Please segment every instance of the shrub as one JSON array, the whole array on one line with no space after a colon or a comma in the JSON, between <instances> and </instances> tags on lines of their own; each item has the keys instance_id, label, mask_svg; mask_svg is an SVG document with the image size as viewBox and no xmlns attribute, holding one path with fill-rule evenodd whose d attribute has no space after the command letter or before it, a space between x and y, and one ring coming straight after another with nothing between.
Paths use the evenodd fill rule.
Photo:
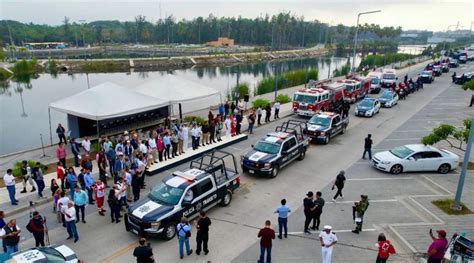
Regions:
<instances>
[{"instance_id":1,"label":"shrub","mask_svg":"<svg viewBox=\"0 0 474 263\"><path fill-rule=\"evenodd\" d=\"M243 83L236 86L235 85L232 89L232 93L231 96L232 100L236 100L236 98L235 94L237 93L239 94L239 98L244 98L245 95L249 95L249 88L248 83Z\"/></svg>"},{"instance_id":2,"label":"shrub","mask_svg":"<svg viewBox=\"0 0 474 263\"><path fill-rule=\"evenodd\" d=\"M21 170L22 164L23 163L19 161L15 163L13 169L12 167L13 173L12 171L13 176L17 177L21 177L22 175ZM36 166L37 161L31 160L29 160L28 163L28 165L32 168ZM47 166L42 164L40 164L40 167L43 173L44 174L47 170Z\"/></svg>"},{"instance_id":3,"label":"shrub","mask_svg":"<svg viewBox=\"0 0 474 263\"><path fill-rule=\"evenodd\" d=\"M335 69L333 72L333 77L346 76L348 73L349 75L350 69L350 65L347 65L347 64L343 66L339 69Z\"/></svg>"},{"instance_id":4,"label":"shrub","mask_svg":"<svg viewBox=\"0 0 474 263\"><path fill-rule=\"evenodd\" d=\"M474 80L470 80L470 81L463 84L462 88L465 90L473 90L474 92Z\"/></svg>"},{"instance_id":5,"label":"shrub","mask_svg":"<svg viewBox=\"0 0 474 263\"><path fill-rule=\"evenodd\" d=\"M14 68L13 66L12 71L16 77L29 76L33 75L33 74L37 73L36 67L37 65L37 60L33 59L34 60L28 60L28 61L23 59L15 63Z\"/></svg>"},{"instance_id":6,"label":"shrub","mask_svg":"<svg viewBox=\"0 0 474 263\"><path fill-rule=\"evenodd\" d=\"M359 69L360 70L362 66L367 65L371 67L375 66L379 67L393 63L407 60L415 57L415 55L404 54L396 53L386 53L388 54L380 55L368 55L362 60L360 64Z\"/></svg>"},{"instance_id":7,"label":"shrub","mask_svg":"<svg viewBox=\"0 0 474 263\"><path fill-rule=\"evenodd\" d=\"M87 73L94 72L107 72L120 70L122 66L119 63L113 62L93 61L90 61L80 65L81 70Z\"/></svg>"},{"instance_id":8,"label":"shrub","mask_svg":"<svg viewBox=\"0 0 474 263\"><path fill-rule=\"evenodd\" d=\"M286 103L290 102L291 100L291 99L288 95L284 94L279 94L276 99L278 101L283 104Z\"/></svg>"},{"instance_id":9,"label":"shrub","mask_svg":"<svg viewBox=\"0 0 474 263\"><path fill-rule=\"evenodd\" d=\"M194 116L190 115L192 116L185 116L184 120L186 121L184 122L191 123L193 119L194 117L196 121L196 122L198 125L202 125L204 122L205 121L203 117L198 116Z\"/></svg>"},{"instance_id":10,"label":"shrub","mask_svg":"<svg viewBox=\"0 0 474 263\"><path fill-rule=\"evenodd\" d=\"M263 110L269 103L270 105L270 101L268 100L259 98L259 99L254 100L252 103L253 108L255 108L255 109L259 107L260 106Z\"/></svg>"},{"instance_id":11,"label":"shrub","mask_svg":"<svg viewBox=\"0 0 474 263\"><path fill-rule=\"evenodd\" d=\"M0 68L0 81L4 81L11 77L12 75L11 73L7 71L2 68Z\"/></svg>"},{"instance_id":12,"label":"shrub","mask_svg":"<svg viewBox=\"0 0 474 263\"><path fill-rule=\"evenodd\" d=\"M48 62L48 70L52 75L53 73L53 75L58 73L58 66L56 61L51 59Z\"/></svg>"},{"instance_id":13,"label":"shrub","mask_svg":"<svg viewBox=\"0 0 474 263\"><path fill-rule=\"evenodd\" d=\"M318 69L313 69L307 70L301 69L299 70L292 71L276 76L271 76L263 79L257 84L256 93L258 95L269 93L274 91L276 85L277 90L297 86L306 83L310 79L318 80Z\"/></svg>"}]
</instances>

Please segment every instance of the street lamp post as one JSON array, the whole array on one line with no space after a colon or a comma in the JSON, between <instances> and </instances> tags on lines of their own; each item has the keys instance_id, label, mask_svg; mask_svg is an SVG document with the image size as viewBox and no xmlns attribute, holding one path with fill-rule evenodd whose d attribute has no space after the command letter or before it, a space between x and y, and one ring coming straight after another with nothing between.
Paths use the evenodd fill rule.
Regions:
<instances>
[{"instance_id":1,"label":"street lamp post","mask_svg":"<svg viewBox=\"0 0 474 263\"><path fill-rule=\"evenodd\" d=\"M455 210L460 210L462 209L461 204L461 198L465 180L467 167L469 162L472 145L473 141L474 133L474 117L471 121L470 131L467 144L461 171L456 192L455 197L454 203L452 209Z\"/></svg>"},{"instance_id":2,"label":"street lamp post","mask_svg":"<svg viewBox=\"0 0 474 263\"><path fill-rule=\"evenodd\" d=\"M371 11L358 13L357 19L356 30L354 40L353 56L352 65L352 72L355 72L355 68L356 50L357 42L358 32L358 28L360 16L363 15L368 14L381 12L381 10L374 10L376 11Z\"/></svg>"}]
</instances>

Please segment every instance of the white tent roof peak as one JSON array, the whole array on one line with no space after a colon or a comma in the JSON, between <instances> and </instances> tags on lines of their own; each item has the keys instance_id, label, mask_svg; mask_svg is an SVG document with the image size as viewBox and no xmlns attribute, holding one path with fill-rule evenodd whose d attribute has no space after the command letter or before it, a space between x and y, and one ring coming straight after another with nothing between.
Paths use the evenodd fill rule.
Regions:
<instances>
[{"instance_id":1,"label":"white tent roof peak","mask_svg":"<svg viewBox=\"0 0 474 263\"><path fill-rule=\"evenodd\" d=\"M169 101L147 96L111 82L106 82L74 95L49 104L49 107L62 112L72 115L93 120L101 120L124 116L150 110L169 105Z\"/></svg>"},{"instance_id":2,"label":"white tent roof peak","mask_svg":"<svg viewBox=\"0 0 474 263\"><path fill-rule=\"evenodd\" d=\"M136 88L136 91L143 94L167 101L171 104L191 101L213 96L219 95L219 91L192 81L170 74L165 74L158 79L144 83Z\"/></svg>"}]
</instances>

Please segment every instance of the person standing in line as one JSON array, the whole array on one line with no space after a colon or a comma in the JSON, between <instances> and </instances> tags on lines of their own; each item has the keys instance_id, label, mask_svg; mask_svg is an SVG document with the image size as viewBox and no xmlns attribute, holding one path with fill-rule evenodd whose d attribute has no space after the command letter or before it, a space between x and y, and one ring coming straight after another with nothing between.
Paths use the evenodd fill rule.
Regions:
<instances>
[{"instance_id":1,"label":"person standing in line","mask_svg":"<svg viewBox=\"0 0 474 263\"><path fill-rule=\"evenodd\" d=\"M163 155L165 147L164 144L161 133L159 134L156 140L157 149L158 153L158 161L161 162L163 161Z\"/></svg>"},{"instance_id":2,"label":"person standing in line","mask_svg":"<svg viewBox=\"0 0 474 263\"><path fill-rule=\"evenodd\" d=\"M363 154L362 159L366 159L365 156L365 155L367 152L369 156L369 160L373 159L372 158L372 155L371 150L373 142L371 138L371 134L367 134L369 135L365 138L364 146L364 150Z\"/></svg>"},{"instance_id":3,"label":"person standing in line","mask_svg":"<svg viewBox=\"0 0 474 263\"><path fill-rule=\"evenodd\" d=\"M124 154L120 152L116 154L117 158L114 165L114 183L116 183L120 177L121 175L122 177L124 166L123 155Z\"/></svg>"},{"instance_id":4,"label":"person standing in line","mask_svg":"<svg viewBox=\"0 0 474 263\"><path fill-rule=\"evenodd\" d=\"M177 225L177 230L179 245L179 253L181 260L184 257L183 246L186 246L187 256L192 255L193 251L194 250L190 249L189 240L190 235L191 237L191 232L192 228L187 219L183 217L180 221L182 222Z\"/></svg>"},{"instance_id":5,"label":"person standing in line","mask_svg":"<svg viewBox=\"0 0 474 263\"><path fill-rule=\"evenodd\" d=\"M220 120L221 118L221 121L225 114L225 107L223 103L221 103L219 107L218 112L219 113L218 116Z\"/></svg>"},{"instance_id":6,"label":"person standing in line","mask_svg":"<svg viewBox=\"0 0 474 263\"><path fill-rule=\"evenodd\" d=\"M204 148L204 146L209 144L209 125L207 119L203 124L201 128L202 130L202 145Z\"/></svg>"},{"instance_id":7,"label":"person standing in line","mask_svg":"<svg viewBox=\"0 0 474 263\"><path fill-rule=\"evenodd\" d=\"M143 237L139 239L139 246L136 247L133 252L133 256L137 258L137 263L151 263L155 262L152 249L150 245L145 238L144 239Z\"/></svg>"},{"instance_id":8,"label":"person standing in line","mask_svg":"<svg viewBox=\"0 0 474 263\"><path fill-rule=\"evenodd\" d=\"M53 213L57 213L56 212L57 203L60 197L60 192L61 194L62 190L58 184L56 180L57 179L52 178L51 181L50 185L50 189L52 194L53 200Z\"/></svg>"},{"instance_id":9,"label":"person standing in line","mask_svg":"<svg viewBox=\"0 0 474 263\"><path fill-rule=\"evenodd\" d=\"M81 190L77 185L75 189L74 199L74 203L75 211L76 211L75 216L77 215L77 223L79 222L81 217L83 223L86 223L85 218L85 207L88 202L88 197L87 193L83 190ZM82 213L82 217L81 216Z\"/></svg>"},{"instance_id":10,"label":"person standing in line","mask_svg":"<svg viewBox=\"0 0 474 263\"><path fill-rule=\"evenodd\" d=\"M156 142L157 135L156 131L154 131L152 132L152 136L148 141L148 145L150 146L151 150L151 155L153 159L152 162L152 164L158 163L158 154Z\"/></svg>"},{"instance_id":11,"label":"person standing in line","mask_svg":"<svg viewBox=\"0 0 474 263\"><path fill-rule=\"evenodd\" d=\"M46 219L42 218L38 211L34 211L32 215L33 216L30 220L28 224L29 225L29 229L27 230L31 231L34 237L35 241L35 247L40 247L38 246L44 247L45 245L44 239L45 235L45 231L47 231L46 224Z\"/></svg>"},{"instance_id":12,"label":"person standing in line","mask_svg":"<svg viewBox=\"0 0 474 263\"><path fill-rule=\"evenodd\" d=\"M21 171L23 178L23 183L22 181L23 186L23 190L19 193L25 193L27 192L26 188L27 182L32 186L32 188L31 192L37 191L36 190L33 180L34 181L32 177L32 170L27 161L23 159L22 164Z\"/></svg>"},{"instance_id":13,"label":"person standing in line","mask_svg":"<svg viewBox=\"0 0 474 263\"><path fill-rule=\"evenodd\" d=\"M448 246L448 241L446 238L446 231L442 230L437 230L437 237L434 237L433 233L431 228L429 232L431 238L433 242L430 245L427 251L428 260L427 263L441 263L444 257L445 251Z\"/></svg>"},{"instance_id":14,"label":"person standing in line","mask_svg":"<svg viewBox=\"0 0 474 263\"><path fill-rule=\"evenodd\" d=\"M253 134L253 130L255 122L255 113L252 109L252 111L248 117L248 132L249 134Z\"/></svg>"},{"instance_id":15,"label":"person standing in line","mask_svg":"<svg viewBox=\"0 0 474 263\"><path fill-rule=\"evenodd\" d=\"M351 232L358 234L362 231L363 219L365 213L369 205L368 199L368 195L361 195L361 199L359 202L355 202L355 204L353 207L353 214L354 220L356 224L356 229Z\"/></svg>"},{"instance_id":16,"label":"person standing in line","mask_svg":"<svg viewBox=\"0 0 474 263\"><path fill-rule=\"evenodd\" d=\"M291 211L289 207L286 204L286 199L282 199L281 202L281 206L276 209L274 213L278 213L278 217L279 233L278 238L281 239L282 239L282 232L284 229L284 237L287 238L288 229L287 225L288 221L288 215Z\"/></svg>"},{"instance_id":17,"label":"person standing in line","mask_svg":"<svg viewBox=\"0 0 474 263\"><path fill-rule=\"evenodd\" d=\"M65 194L65 192L61 192L60 194L60 198L58 199L57 206L57 213L58 213L57 217L61 219L62 225L64 227L66 227L65 215L64 212L67 207L68 202L69 204L70 199Z\"/></svg>"},{"instance_id":18,"label":"person standing in line","mask_svg":"<svg viewBox=\"0 0 474 263\"><path fill-rule=\"evenodd\" d=\"M107 169L108 163L107 158L103 149L102 148L98 155L97 166L98 164L99 172L99 178L107 187Z\"/></svg>"},{"instance_id":19,"label":"person standing in line","mask_svg":"<svg viewBox=\"0 0 474 263\"><path fill-rule=\"evenodd\" d=\"M2 238L4 243L6 247L6 253L9 255L19 251L19 244L21 231L20 227L18 227L16 220L17 219L12 219L1 229L0 230L0 238Z\"/></svg>"},{"instance_id":20,"label":"person standing in line","mask_svg":"<svg viewBox=\"0 0 474 263\"><path fill-rule=\"evenodd\" d=\"M67 205L67 208L64 209L64 213L66 224L67 231L68 235L67 240L74 238L74 243L76 243L79 239L79 237L76 226L76 210L74 207L74 202L70 201L69 201ZM84 191L84 194L87 198L87 196Z\"/></svg>"},{"instance_id":21,"label":"person standing in line","mask_svg":"<svg viewBox=\"0 0 474 263\"><path fill-rule=\"evenodd\" d=\"M274 117L275 121L277 119L279 119L279 113L281 105L279 101L278 100L274 103L273 108L274 106Z\"/></svg>"},{"instance_id":22,"label":"person standing in line","mask_svg":"<svg viewBox=\"0 0 474 263\"><path fill-rule=\"evenodd\" d=\"M163 142L165 147L164 154L164 159L167 160L172 158L171 155L171 138L167 131L166 131L163 137Z\"/></svg>"},{"instance_id":23,"label":"person standing in line","mask_svg":"<svg viewBox=\"0 0 474 263\"><path fill-rule=\"evenodd\" d=\"M344 197L342 193L342 188L343 190L344 186L346 179L345 175L345 171L341 170L338 175L337 175L332 187L332 189L333 191L336 186L337 190L337 191L332 200L332 201L336 202L337 197L340 196L341 198L345 198Z\"/></svg>"},{"instance_id":24,"label":"person standing in line","mask_svg":"<svg viewBox=\"0 0 474 263\"><path fill-rule=\"evenodd\" d=\"M84 149L87 154L90 154L91 146L91 142L87 136L85 136L81 143L81 145Z\"/></svg>"},{"instance_id":25,"label":"person standing in line","mask_svg":"<svg viewBox=\"0 0 474 263\"><path fill-rule=\"evenodd\" d=\"M197 244L196 253L198 255L200 255L201 249L201 245L206 256L209 252L208 248L209 232L209 227L211 224L211 220L207 217L205 212L201 210L199 213L199 217L197 222L196 225L197 231L196 240Z\"/></svg>"},{"instance_id":26,"label":"person standing in line","mask_svg":"<svg viewBox=\"0 0 474 263\"><path fill-rule=\"evenodd\" d=\"M56 150L56 156L58 160L62 164L65 169L66 167L66 159L67 155L66 150L62 142L60 142Z\"/></svg>"},{"instance_id":27,"label":"person standing in line","mask_svg":"<svg viewBox=\"0 0 474 263\"><path fill-rule=\"evenodd\" d=\"M227 116L229 116L231 108L229 103L227 100L226 103L224 105L224 111L225 109L224 115L222 121L224 121ZM232 110L233 112L233 109Z\"/></svg>"},{"instance_id":28,"label":"person standing in line","mask_svg":"<svg viewBox=\"0 0 474 263\"><path fill-rule=\"evenodd\" d=\"M114 189L110 189L109 192L107 201L110 209L111 222L114 223L114 222L119 223L121 215L120 214L120 206L117 193L116 192Z\"/></svg>"},{"instance_id":29,"label":"person standing in line","mask_svg":"<svg viewBox=\"0 0 474 263\"><path fill-rule=\"evenodd\" d=\"M225 133L226 135L226 139L230 139L231 135L231 130L232 126L231 128L232 122L231 124L230 116L227 116L224 122Z\"/></svg>"},{"instance_id":30,"label":"person standing in line","mask_svg":"<svg viewBox=\"0 0 474 263\"><path fill-rule=\"evenodd\" d=\"M196 124L194 124L191 130L192 142L192 149L195 150L198 148L199 144L198 139L199 141L199 132Z\"/></svg>"},{"instance_id":31,"label":"person standing in line","mask_svg":"<svg viewBox=\"0 0 474 263\"><path fill-rule=\"evenodd\" d=\"M262 111L262 107L259 105L256 112L257 116L257 123L259 127L261 124Z\"/></svg>"},{"instance_id":32,"label":"person standing in line","mask_svg":"<svg viewBox=\"0 0 474 263\"><path fill-rule=\"evenodd\" d=\"M310 228L313 230L319 230L320 220L321 215L323 211L323 208L325 204L325 200L321 197L323 195L322 194L319 190L316 194L316 198L314 201L313 220L313 226Z\"/></svg>"},{"instance_id":33,"label":"person standing in line","mask_svg":"<svg viewBox=\"0 0 474 263\"><path fill-rule=\"evenodd\" d=\"M184 140L183 127L181 126L177 134L178 136L178 154L184 154L184 149L183 144L184 146Z\"/></svg>"},{"instance_id":34,"label":"person standing in line","mask_svg":"<svg viewBox=\"0 0 474 263\"><path fill-rule=\"evenodd\" d=\"M376 263L386 263L390 255L390 254L394 254L396 253L394 248L390 241L386 239L385 235L382 232L378 237L378 241L376 244L377 249L378 247L378 252L376 260Z\"/></svg>"},{"instance_id":35,"label":"person standing in line","mask_svg":"<svg viewBox=\"0 0 474 263\"><path fill-rule=\"evenodd\" d=\"M215 131L216 133L216 137L218 142L222 141L221 136L221 131L223 127L222 128L223 124L223 120L222 122L221 118L217 118L215 119L216 127Z\"/></svg>"},{"instance_id":36,"label":"person standing in line","mask_svg":"<svg viewBox=\"0 0 474 263\"><path fill-rule=\"evenodd\" d=\"M6 225L6 223L4 219L5 218L5 214L4 211L0 211L0 233ZM1 234L0 236L0 242L2 243L3 253L6 253L7 251L6 243L5 242L1 237Z\"/></svg>"},{"instance_id":37,"label":"person standing in line","mask_svg":"<svg viewBox=\"0 0 474 263\"><path fill-rule=\"evenodd\" d=\"M67 143L65 133L66 131L64 127L59 123L57 128L56 131L57 134L61 144L63 141L66 145Z\"/></svg>"},{"instance_id":38,"label":"person standing in line","mask_svg":"<svg viewBox=\"0 0 474 263\"><path fill-rule=\"evenodd\" d=\"M56 175L57 173L57 179L61 181L61 189L64 191L66 188L65 179L66 175L66 171L65 169L59 161L57 164Z\"/></svg>"},{"instance_id":39,"label":"person standing in line","mask_svg":"<svg viewBox=\"0 0 474 263\"><path fill-rule=\"evenodd\" d=\"M81 189L85 191L86 190L86 186L84 177L85 171L83 168L81 168L78 175L77 176L77 181Z\"/></svg>"},{"instance_id":40,"label":"person standing in line","mask_svg":"<svg viewBox=\"0 0 474 263\"><path fill-rule=\"evenodd\" d=\"M239 99L238 103L237 104L238 111L240 116L243 116L245 108L244 104L242 100L243 99Z\"/></svg>"},{"instance_id":41,"label":"person standing in line","mask_svg":"<svg viewBox=\"0 0 474 263\"><path fill-rule=\"evenodd\" d=\"M183 124L182 126L183 142L183 153L185 153L189 147L189 126L187 124Z\"/></svg>"},{"instance_id":42,"label":"person standing in line","mask_svg":"<svg viewBox=\"0 0 474 263\"><path fill-rule=\"evenodd\" d=\"M45 184L43 175L41 167L41 163L37 162L35 167L34 167L32 172L32 176L35 181L37 186L38 186L38 194L39 198L43 198L43 191L45 188Z\"/></svg>"},{"instance_id":43,"label":"person standing in line","mask_svg":"<svg viewBox=\"0 0 474 263\"><path fill-rule=\"evenodd\" d=\"M7 173L3 176L4 183L7 189L12 206L13 205L17 205L18 201L15 196L16 192L15 183L15 179L13 175L12 174L12 169L7 169Z\"/></svg>"},{"instance_id":44,"label":"person standing in line","mask_svg":"<svg viewBox=\"0 0 474 263\"><path fill-rule=\"evenodd\" d=\"M334 246L337 242L337 236L331 231L332 227L328 225L324 225L324 231L320 232L319 239L321 244L322 250L322 263L331 263L332 252Z\"/></svg>"},{"instance_id":45,"label":"person standing in line","mask_svg":"<svg viewBox=\"0 0 474 263\"><path fill-rule=\"evenodd\" d=\"M106 156L108 163L110 172L110 176L113 177L114 177L114 169L116 158L116 154L114 149L111 145L106 152Z\"/></svg>"},{"instance_id":46,"label":"person standing in line","mask_svg":"<svg viewBox=\"0 0 474 263\"><path fill-rule=\"evenodd\" d=\"M178 150L179 138L176 131L173 131L171 138L172 148L172 156L173 158L178 156Z\"/></svg>"},{"instance_id":47,"label":"person standing in line","mask_svg":"<svg viewBox=\"0 0 474 263\"><path fill-rule=\"evenodd\" d=\"M257 238L261 238L260 243L260 256L258 262L261 263L265 263L265 251L266 253L266 261L267 263L271 263L272 240L275 239L275 233L271 226L271 222L270 220L266 220L264 228L260 229Z\"/></svg>"},{"instance_id":48,"label":"person standing in line","mask_svg":"<svg viewBox=\"0 0 474 263\"><path fill-rule=\"evenodd\" d=\"M214 119L213 119L209 121L209 142L210 144L215 143L216 143L215 138L216 129L216 125Z\"/></svg>"},{"instance_id":49,"label":"person standing in line","mask_svg":"<svg viewBox=\"0 0 474 263\"><path fill-rule=\"evenodd\" d=\"M80 162L80 150L77 143L76 143L74 138L72 138L70 139L71 149L71 153L72 151L74 161L74 165L75 167L79 167L80 165L79 160Z\"/></svg>"},{"instance_id":50,"label":"person standing in line","mask_svg":"<svg viewBox=\"0 0 474 263\"><path fill-rule=\"evenodd\" d=\"M313 197L314 195L312 191L309 191L303 201L304 211L305 218L304 229L304 233L307 234L311 234L311 232L309 230L309 226L311 222L314 209Z\"/></svg>"},{"instance_id":51,"label":"person standing in line","mask_svg":"<svg viewBox=\"0 0 474 263\"><path fill-rule=\"evenodd\" d=\"M95 182L92 174L91 170L87 169L85 170L84 179L88 197L88 203L90 204L94 204L93 195L93 187Z\"/></svg>"},{"instance_id":52,"label":"person standing in line","mask_svg":"<svg viewBox=\"0 0 474 263\"><path fill-rule=\"evenodd\" d=\"M101 216L105 216L105 214L103 214L107 211L102 207L104 206L105 194L105 189L106 187L104 183L100 180L96 180L96 181L93 187L95 194L96 201L98 212Z\"/></svg>"},{"instance_id":53,"label":"person standing in line","mask_svg":"<svg viewBox=\"0 0 474 263\"><path fill-rule=\"evenodd\" d=\"M266 113L265 118L265 123L266 123L270 122L271 114L271 108L270 104L267 104L265 108Z\"/></svg>"}]
</instances>

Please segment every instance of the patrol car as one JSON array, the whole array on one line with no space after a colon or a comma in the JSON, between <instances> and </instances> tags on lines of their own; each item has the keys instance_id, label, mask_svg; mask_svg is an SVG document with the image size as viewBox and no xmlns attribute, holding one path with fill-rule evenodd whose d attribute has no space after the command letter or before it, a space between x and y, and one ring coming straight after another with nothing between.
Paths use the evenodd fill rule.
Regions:
<instances>
[{"instance_id":1,"label":"patrol car","mask_svg":"<svg viewBox=\"0 0 474 263\"><path fill-rule=\"evenodd\" d=\"M380 101L381 107L385 107L390 108L397 104L398 104L399 98L398 94L389 90L387 90L382 93L382 95L377 99Z\"/></svg>"},{"instance_id":2,"label":"patrol car","mask_svg":"<svg viewBox=\"0 0 474 263\"><path fill-rule=\"evenodd\" d=\"M241 166L243 171L252 174L269 175L272 179L278 175L280 169L287 165L296 159L303 160L309 144L308 138L305 136L304 132L306 125L303 121L291 120L286 122L285 122L280 126L276 127L275 132L268 133L265 137L261 138L255 145L252 145L252 149L242 156L241 157Z\"/></svg>"},{"instance_id":3,"label":"patrol car","mask_svg":"<svg viewBox=\"0 0 474 263\"><path fill-rule=\"evenodd\" d=\"M240 186L240 176L237 169L237 162L232 154L222 151L214 151L190 162L190 168L184 171L176 171L171 175L167 176L157 185L153 187L148 196L140 200L128 208L128 212L125 216L125 226L127 231L131 231L137 234L160 235L169 240L173 238L176 234L176 226L180 221L183 216L190 220L197 217L199 211L205 211L220 203L223 206L227 206L231 203L233 191Z\"/></svg>"},{"instance_id":4,"label":"patrol car","mask_svg":"<svg viewBox=\"0 0 474 263\"><path fill-rule=\"evenodd\" d=\"M50 245L52 246L32 248L22 251L17 252L11 255L11 258L6 260L7 263L14 263L18 262L25 263L47 263L51 262L58 263L58 262L73 263L79 262L76 254L72 249L65 245Z\"/></svg>"},{"instance_id":5,"label":"patrol car","mask_svg":"<svg viewBox=\"0 0 474 263\"><path fill-rule=\"evenodd\" d=\"M331 138L338 134L344 134L349 122L349 118L342 118L339 114L331 112L321 112L310 119L307 124L307 130L306 132L310 138L314 141L323 142L324 144L328 144Z\"/></svg>"},{"instance_id":6,"label":"patrol car","mask_svg":"<svg viewBox=\"0 0 474 263\"><path fill-rule=\"evenodd\" d=\"M355 109L355 115L358 116L366 116L371 117L375 115L377 113L379 113L381 107L380 103L378 99L370 98L365 98L360 102L358 103Z\"/></svg>"}]
</instances>

